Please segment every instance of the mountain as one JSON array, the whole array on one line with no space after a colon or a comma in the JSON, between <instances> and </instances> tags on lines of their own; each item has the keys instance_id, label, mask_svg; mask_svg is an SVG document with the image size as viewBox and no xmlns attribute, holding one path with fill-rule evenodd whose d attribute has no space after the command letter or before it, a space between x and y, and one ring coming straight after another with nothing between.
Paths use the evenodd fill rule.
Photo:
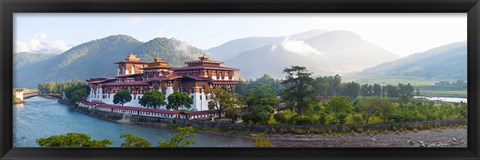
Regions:
<instances>
[{"instance_id":1,"label":"mountain","mask_svg":"<svg viewBox=\"0 0 480 160\"><path fill-rule=\"evenodd\" d=\"M312 35L302 33L285 38L281 43L273 44L243 52L232 58L224 62L229 66L240 68L240 75L246 79L256 79L264 74L268 74L275 78L284 78L286 74L282 73L283 69L292 65L297 65L304 66L315 75L327 75L342 74L356 71L360 71L365 68L372 67L381 63L394 60L398 58L398 56L376 45L364 40L358 35L352 32L346 31L334 31L324 32L320 31L312 31Z\"/></svg>"},{"instance_id":2,"label":"mountain","mask_svg":"<svg viewBox=\"0 0 480 160\"><path fill-rule=\"evenodd\" d=\"M355 76L409 76L420 77L432 80L467 80L467 41L449 44L442 46L420 53L416 53L404 58L390 62L384 63L371 68L366 69L361 72L353 74Z\"/></svg>"},{"instance_id":3,"label":"mountain","mask_svg":"<svg viewBox=\"0 0 480 160\"><path fill-rule=\"evenodd\" d=\"M286 39L299 40L307 40L313 38L322 34L326 32L325 30L320 30L316 29L300 33L285 37L250 37L232 40L225 43L219 46L211 48L206 51L208 53L213 57L217 59L222 61L227 60L236 56L240 53L245 52L249 50L255 49L269 45L275 44L279 44Z\"/></svg>"},{"instance_id":4,"label":"mountain","mask_svg":"<svg viewBox=\"0 0 480 160\"><path fill-rule=\"evenodd\" d=\"M174 39L161 38L157 38L145 43L139 41L129 36L123 35L117 35L87 42L74 47L63 53L45 60L34 63L17 68L14 72L14 87L35 87L40 83L46 81L65 81L75 79L83 80L97 76L116 76L117 66L112 63L123 60L129 53L134 53L144 61L153 61L153 58L158 56L164 60L171 62L171 66L182 66L184 61L193 60L204 54L201 50L185 43Z\"/></svg>"},{"instance_id":5,"label":"mountain","mask_svg":"<svg viewBox=\"0 0 480 160\"><path fill-rule=\"evenodd\" d=\"M13 62L14 68L17 68L34 63L41 61L46 60L53 57L57 55L58 54L40 53L36 53L20 52L22 53L18 53L14 54L14 60Z\"/></svg>"},{"instance_id":6,"label":"mountain","mask_svg":"<svg viewBox=\"0 0 480 160\"><path fill-rule=\"evenodd\" d=\"M314 29L315 30L311 30L304 32L292 35L287 37L288 39L297 40L308 40L314 38L323 34L327 32L328 31L324 30Z\"/></svg>"},{"instance_id":7,"label":"mountain","mask_svg":"<svg viewBox=\"0 0 480 160\"><path fill-rule=\"evenodd\" d=\"M280 43L284 38L285 37L249 37L247 38L238 39L230 41L229 41L221 45L207 50L206 52L216 59L221 60L226 60L231 58L234 57L240 53L253 49L259 48L267 45Z\"/></svg>"}]
</instances>

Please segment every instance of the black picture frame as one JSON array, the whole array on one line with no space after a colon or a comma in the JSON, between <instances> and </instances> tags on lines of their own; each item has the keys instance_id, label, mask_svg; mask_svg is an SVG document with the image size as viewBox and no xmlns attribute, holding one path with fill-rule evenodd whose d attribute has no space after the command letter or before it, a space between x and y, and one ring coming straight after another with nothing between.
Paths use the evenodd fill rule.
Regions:
<instances>
[{"instance_id":1,"label":"black picture frame","mask_svg":"<svg viewBox=\"0 0 480 160\"><path fill-rule=\"evenodd\" d=\"M456 159L479 159L479 124L480 120L479 103L479 64L480 60L478 48L479 44L479 25L480 5L478 0L341 0L68 0L0 0L1 22L1 41L0 45L1 55L0 100L1 104L0 155L1 159L47 159L51 160L58 159L64 160L69 159L114 160L133 159L139 160L146 159L251 159ZM21 12L42 13L68 12L129 13L139 12L198 13L242 12L249 13L318 13L322 12L337 13L395 13L399 12L404 13L468 13L468 102L468 148L462 148L312 148L268 148L264 149L254 148L192 148L158 149L154 148L140 149L105 148L93 149L74 149L26 148L12 148L12 82L13 62L12 58L13 48L13 13L23 13Z\"/></svg>"}]
</instances>

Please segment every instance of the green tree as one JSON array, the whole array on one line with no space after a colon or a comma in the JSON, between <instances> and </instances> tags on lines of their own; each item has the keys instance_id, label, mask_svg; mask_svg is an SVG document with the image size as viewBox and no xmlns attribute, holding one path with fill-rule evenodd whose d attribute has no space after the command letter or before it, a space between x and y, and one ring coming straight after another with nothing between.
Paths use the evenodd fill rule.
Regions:
<instances>
[{"instance_id":1,"label":"green tree","mask_svg":"<svg viewBox=\"0 0 480 160\"><path fill-rule=\"evenodd\" d=\"M168 148L176 147L174 148L181 147L185 147L189 145L197 143L195 141L188 139L191 138L195 138L194 129L194 128L190 126L188 127L178 127L177 129L177 133L171 139L161 142L159 142L159 147L170 147Z\"/></svg>"},{"instance_id":2,"label":"green tree","mask_svg":"<svg viewBox=\"0 0 480 160\"><path fill-rule=\"evenodd\" d=\"M54 135L47 138L40 138L36 140L36 142L39 146L44 147L76 147L74 148L83 147L87 147L91 148L96 147L107 147L107 146L112 144L112 141L108 139L100 140L91 140L91 138L89 135L81 133L80 133L71 132L63 135Z\"/></svg>"},{"instance_id":3,"label":"green tree","mask_svg":"<svg viewBox=\"0 0 480 160\"><path fill-rule=\"evenodd\" d=\"M386 96L391 97L398 97L399 94L398 91L397 87L392 85L387 85L383 87L383 88L385 92Z\"/></svg>"},{"instance_id":4,"label":"green tree","mask_svg":"<svg viewBox=\"0 0 480 160\"><path fill-rule=\"evenodd\" d=\"M246 99L246 103L249 107L257 105L263 105L274 106L278 105L279 101L277 97L276 98L276 93L273 89L273 88L267 85L258 85L260 86L255 86L255 87L247 91Z\"/></svg>"},{"instance_id":5,"label":"green tree","mask_svg":"<svg viewBox=\"0 0 480 160\"><path fill-rule=\"evenodd\" d=\"M377 107L378 113L382 118L384 123L386 123L388 118L390 118L397 110L398 106L395 104L391 102L387 101L381 101L378 105Z\"/></svg>"},{"instance_id":6,"label":"green tree","mask_svg":"<svg viewBox=\"0 0 480 160\"><path fill-rule=\"evenodd\" d=\"M328 96L330 85L331 82L329 77L317 77L315 80L316 84L317 82L316 88L317 86L316 92L317 90L317 95L324 96Z\"/></svg>"},{"instance_id":7,"label":"green tree","mask_svg":"<svg viewBox=\"0 0 480 160\"><path fill-rule=\"evenodd\" d=\"M219 87L214 87L216 88L211 88L207 90L207 93L210 94L211 98L211 103L209 103L209 107L213 107L219 110L219 117L221 117L221 113L222 113L224 108L227 107L235 107L240 104L236 95L235 94L223 89Z\"/></svg>"},{"instance_id":8,"label":"green tree","mask_svg":"<svg viewBox=\"0 0 480 160\"><path fill-rule=\"evenodd\" d=\"M123 143L122 142L121 147L131 147L138 148L151 147L151 144L146 140L138 136L136 136L129 134L123 134L119 137L125 139Z\"/></svg>"},{"instance_id":9,"label":"green tree","mask_svg":"<svg viewBox=\"0 0 480 160\"><path fill-rule=\"evenodd\" d=\"M265 134L264 133L260 133L260 135L259 133L255 139L255 146L258 147L271 147L273 146L269 140L265 138Z\"/></svg>"},{"instance_id":10,"label":"green tree","mask_svg":"<svg viewBox=\"0 0 480 160\"><path fill-rule=\"evenodd\" d=\"M360 104L359 105L359 109L362 114L364 121L365 119L365 124L367 124L369 123L369 119L375 114L377 110L377 106L381 104L383 100L381 98L375 97L368 97L365 101Z\"/></svg>"},{"instance_id":11,"label":"green tree","mask_svg":"<svg viewBox=\"0 0 480 160\"><path fill-rule=\"evenodd\" d=\"M311 73L307 71L305 67L299 66L293 66L290 68L285 68L284 71L287 75L285 80L282 83L285 88L282 93L282 97L289 107L296 110L298 114L302 114L312 103L316 102L315 89L318 88L314 85L316 84L314 79L310 77Z\"/></svg>"},{"instance_id":12,"label":"green tree","mask_svg":"<svg viewBox=\"0 0 480 160\"><path fill-rule=\"evenodd\" d=\"M348 97L346 96L337 96L335 97L330 99L330 100L327 104L327 111L333 114L335 121L334 120L335 123L344 124L345 122L346 117L351 113L353 112L353 106Z\"/></svg>"},{"instance_id":13,"label":"green tree","mask_svg":"<svg viewBox=\"0 0 480 160\"><path fill-rule=\"evenodd\" d=\"M235 122L240 116L240 112L238 108L231 108L227 109L225 113L225 117L231 119L233 124L234 122L235 124Z\"/></svg>"},{"instance_id":14,"label":"green tree","mask_svg":"<svg viewBox=\"0 0 480 160\"><path fill-rule=\"evenodd\" d=\"M360 85L358 83L354 82L348 82L350 83L346 83L344 88L343 95L349 96L352 99L354 99L359 96L360 92ZM368 92L367 90L367 94L368 96Z\"/></svg>"},{"instance_id":15,"label":"green tree","mask_svg":"<svg viewBox=\"0 0 480 160\"><path fill-rule=\"evenodd\" d=\"M374 84L373 89L373 95L379 97L382 95L382 89L380 85L378 84Z\"/></svg>"},{"instance_id":16,"label":"green tree","mask_svg":"<svg viewBox=\"0 0 480 160\"><path fill-rule=\"evenodd\" d=\"M168 96L168 103L167 108L170 109L178 110L179 107L183 106L189 109L191 108L193 103L193 99L186 93L182 92L174 92Z\"/></svg>"},{"instance_id":17,"label":"green tree","mask_svg":"<svg viewBox=\"0 0 480 160\"><path fill-rule=\"evenodd\" d=\"M87 98L90 88L85 84L80 84L70 87L64 89L65 93L65 95L68 99L71 104L73 104L79 101L79 100L83 100Z\"/></svg>"},{"instance_id":18,"label":"green tree","mask_svg":"<svg viewBox=\"0 0 480 160\"><path fill-rule=\"evenodd\" d=\"M165 99L166 99L164 95L160 92L156 90L152 90L145 92L145 93L139 100L139 104L140 104L149 108L153 108L158 109L159 106L166 105Z\"/></svg>"},{"instance_id":19,"label":"green tree","mask_svg":"<svg viewBox=\"0 0 480 160\"><path fill-rule=\"evenodd\" d=\"M132 96L130 94L128 90L121 90L119 91L115 94L113 98L114 98L113 101L114 104L121 104L122 106L126 103L130 102L132 100Z\"/></svg>"}]
</instances>

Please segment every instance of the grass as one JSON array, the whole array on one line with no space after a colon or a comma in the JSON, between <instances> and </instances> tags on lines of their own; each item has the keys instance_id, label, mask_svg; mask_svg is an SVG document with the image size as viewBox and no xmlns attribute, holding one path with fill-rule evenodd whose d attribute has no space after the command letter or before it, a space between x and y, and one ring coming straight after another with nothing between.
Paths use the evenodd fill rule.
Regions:
<instances>
[{"instance_id":1,"label":"grass","mask_svg":"<svg viewBox=\"0 0 480 160\"><path fill-rule=\"evenodd\" d=\"M432 85L438 80L429 80L422 77L408 76L371 76L367 77L358 77L352 78L346 77L342 77L342 79L345 78L344 82L353 81L364 84L369 83L367 84L372 84L376 83L382 85L398 85L398 83L402 83L405 84L409 83L414 86L427 85Z\"/></svg>"},{"instance_id":2,"label":"grass","mask_svg":"<svg viewBox=\"0 0 480 160\"><path fill-rule=\"evenodd\" d=\"M459 90L451 91L430 91L426 90L428 91L421 91L422 95L426 96L435 97L455 97L466 98L467 96L467 91L457 91Z\"/></svg>"}]
</instances>

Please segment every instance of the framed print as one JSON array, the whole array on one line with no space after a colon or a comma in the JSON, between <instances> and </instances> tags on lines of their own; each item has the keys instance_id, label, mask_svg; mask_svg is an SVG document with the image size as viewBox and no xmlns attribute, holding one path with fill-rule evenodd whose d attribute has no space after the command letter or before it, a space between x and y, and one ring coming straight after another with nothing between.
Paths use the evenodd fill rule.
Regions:
<instances>
[{"instance_id":1,"label":"framed print","mask_svg":"<svg viewBox=\"0 0 480 160\"><path fill-rule=\"evenodd\" d=\"M438 159L478 159L478 67L478 0L454 1L444 0L399 2L395 1L289 1L229 1L129 1L7 1L0 2L2 10L2 52L1 133L1 159L241 159Z\"/></svg>"}]
</instances>

